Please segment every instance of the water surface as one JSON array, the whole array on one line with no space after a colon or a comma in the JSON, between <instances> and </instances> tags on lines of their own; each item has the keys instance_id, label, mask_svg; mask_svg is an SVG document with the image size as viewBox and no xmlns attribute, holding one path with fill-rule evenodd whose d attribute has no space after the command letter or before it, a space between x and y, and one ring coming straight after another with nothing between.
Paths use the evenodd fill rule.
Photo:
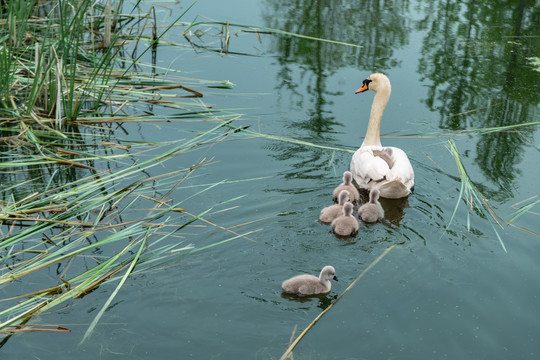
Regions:
<instances>
[{"instance_id":1,"label":"water surface","mask_svg":"<svg viewBox=\"0 0 540 360\"><path fill-rule=\"evenodd\" d=\"M242 224L241 231L263 230L202 252L181 258L168 269L130 278L88 342L78 345L84 331L113 288L104 286L45 320L71 328L71 334L26 334L12 338L1 350L10 359L46 358L113 359L121 358L276 359L284 353L295 326L297 335L391 244L396 246L345 295L307 334L294 350L294 359L537 359L540 349L538 264L539 242L538 212L532 211L503 227L459 197L462 182L447 141L454 140L468 175L499 217L509 221L521 203L538 195L538 125L488 133L467 130L538 122L540 73L528 59L538 55L540 6L532 1L457 2L369 1L298 2L262 0L253 3L200 1L187 14L199 14L221 21L274 28L358 45L362 48L281 36L238 32L233 26L228 55L220 51L219 26L201 25L202 36L193 40L203 48L192 48L184 41L179 27L166 36L185 47L158 47L158 64L178 68L186 76L234 82L233 89L208 89L203 100L214 108L244 114L234 124L272 135L306 141L326 148L245 136L240 133L228 140L166 163L172 168L189 166L204 157L214 160L174 196L184 198L202 185L227 179L231 181L184 205L193 213L213 205L218 209L239 206L231 210L214 213L207 219L224 227ZM383 143L405 149L417 174L415 192L406 201L385 203L388 219L373 225L362 224L358 236L341 240L317 220L321 208L331 203L331 194L349 164L351 152L331 149L355 150L362 142L374 93L354 94L364 78L374 71L387 73L392 82L392 96L382 121ZM280 285L285 278L304 272L316 274L326 264L335 266L339 280L328 295L300 300L282 296ZM172 122L129 127L123 137L163 141L185 136L190 123ZM226 239L229 234L210 226L182 230L194 243ZM226 206L220 203L234 196L245 196ZM179 4L169 5L174 14L180 12ZM457 203L458 210L447 228Z\"/></svg>"}]
</instances>

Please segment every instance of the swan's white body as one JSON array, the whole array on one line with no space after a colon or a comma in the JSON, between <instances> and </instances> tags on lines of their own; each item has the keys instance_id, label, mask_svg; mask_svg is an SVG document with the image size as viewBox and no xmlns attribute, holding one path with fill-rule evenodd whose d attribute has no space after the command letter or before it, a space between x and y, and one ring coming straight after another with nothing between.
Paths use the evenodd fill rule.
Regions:
<instances>
[{"instance_id":1,"label":"swan's white body","mask_svg":"<svg viewBox=\"0 0 540 360\"><path fill-rule=\"evenodd\" d=\"M362 92L369 89L376 92L372 105L366 136L361 146L352 156L350 167L354 179L359 187L367 190L378 189L382 198L401 198L409 195L414 185L414 172L411 164L405 152L397 147L382 147L380 140L380 122L390 96L391 88L388 78L381 73L371 74L364 82L364 86L356 92Z\"/></svg>"}]
</instances>

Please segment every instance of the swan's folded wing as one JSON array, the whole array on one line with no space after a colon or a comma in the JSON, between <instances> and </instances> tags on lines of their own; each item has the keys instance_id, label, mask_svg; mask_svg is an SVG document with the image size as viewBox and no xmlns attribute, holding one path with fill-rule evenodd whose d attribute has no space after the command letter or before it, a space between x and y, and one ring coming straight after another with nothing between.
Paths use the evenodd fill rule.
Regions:
<instances>
[{"instance_id":1,"label":"swan's folded wing","mask_svg":"<svg viewBox=\"0 0 540 360\"><path fill-rule=\"evenodd\" d=\"M402 182L406 187L410 189L414 184L414 172L411 164L405 152L398 148L392 147L392 157L394 161L394 165L391 170L389 175L387 177L388 180L398 180Z\"/></svg>"},{"instance_id":2,"label":"swan's folded wing","mask_svg":"<svg viewBox=\"0 0 540 360\"><path fill-rule=\"evenodd\" d=\"M380 181L390 174L390 170L386 161L379 157L374 156L370 149L359 149L354 154L351 160L351 170L356 179L363 179L366 183L370 181Z\"/></svg>"}]
</instances>

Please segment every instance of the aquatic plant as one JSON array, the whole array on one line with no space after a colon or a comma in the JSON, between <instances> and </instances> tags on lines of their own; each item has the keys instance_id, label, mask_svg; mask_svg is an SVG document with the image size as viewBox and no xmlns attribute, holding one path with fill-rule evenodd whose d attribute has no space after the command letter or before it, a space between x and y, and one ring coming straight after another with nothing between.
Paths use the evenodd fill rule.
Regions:
<instances>
[{"instance_id":1,"label":"aquatic plant","mask_svg":"<svg viewBox=\"0 0 540 360\"><path fill-rule=\"evenodd\" d=\"M212 161L201 155L197 161L164 173L153 174L153 169L178 157L223 141L228 135L231 116L212 109L197 99L204 95L194 87L220 86L224 82L182 78L177 72L144 62L143 57L184 14L159 34L150 12L142 15L122 14L123 1L104 2L76 1L33 2L10 0L0 4L0 21L5 25L0 32L5 44L0 47L0 206L0 283L5 297L0 315L0 333L6 333L0 347L16 332L33 331L69 331L65 327L47 324L33 325L28 320L69 301L75 307L75 299L83 297L104 284L115 283L115 288L87 330L83 341L89 337L100 318L128 277L167 266L174 259L249 235L256 230L240 233L205 219L215 211L230 211L222 206L241 197L236 196L193 212L186 207L189 200L205 192L232 182L226 180L201 186L180 200L174 199L173 193ZM119 137L114 129L130 123L148 121L200 121L204 126L186 132L187 136L171 141L138 141ZM228 234L213 242L181 233L197 221ZM158 106L168 109L167 115L157 115L152 110ZM136 55L141 39L147 39L146 48ZM167 71L167 78L160 77L161 71Z\"/></svg>"}]
</instances>

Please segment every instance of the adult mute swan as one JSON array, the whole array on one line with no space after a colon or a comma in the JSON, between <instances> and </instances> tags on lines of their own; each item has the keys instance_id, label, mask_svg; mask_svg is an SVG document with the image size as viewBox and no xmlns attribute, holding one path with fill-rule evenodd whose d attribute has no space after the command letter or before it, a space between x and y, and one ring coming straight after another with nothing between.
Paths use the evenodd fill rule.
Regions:
<instances>
[{"instance_id":1,"label":"adult mute swan","mask_svg":"<svg viewBox=\"0 0 540 360\"><path fill-rule=\"evenodd\" d=\"M319 277L308 274L299 275L286 280L282 284L282 288L284 292L300 295L311 295L324 293L328 293L331 289L331 280L339 281L336 276L334 267L330 266L325 266L320 273Z\"/></svg>"},{"instance_id":2,"label":"adult mute swan","mask_svg":"<svg viewBox=\"0 0 540 360\"><path fill-rule=\"evenodd\" d=\"M359 93L371 90L376 92L373 101L369 121L365 138L361 146L352 156L350 167L354 179L360 188L369 190L378 189L382 198L400 198L408 196L413 191L414 181L414 172L411 164L405 152L397 147L382 147L380 140L380 124L382 116L390 97L391 91L390 81L384 74L374 73L363 81L363 86L355 92Z\"/></svg>"}]
</instances>

